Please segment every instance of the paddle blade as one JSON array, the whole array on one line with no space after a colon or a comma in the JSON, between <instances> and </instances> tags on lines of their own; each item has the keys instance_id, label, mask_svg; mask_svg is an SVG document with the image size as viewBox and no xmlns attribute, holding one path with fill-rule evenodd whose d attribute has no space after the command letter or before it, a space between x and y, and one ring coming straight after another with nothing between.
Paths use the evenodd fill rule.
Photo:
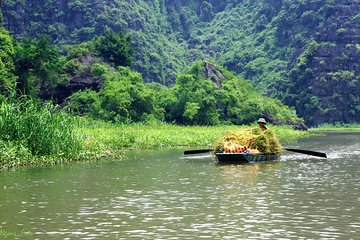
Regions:
<instances>
[{"instance_id":1,"label":"paddle blade","mask_svg":"<svg viewBox=\"0 0 360 240\"><path fill-rule=\"evenodd\" d=\"M194 154L205 153L210 152L213 150L211 149L199 149L197 150L190 150L184 151L185 156L186 155L190 154Z\"/></svg>"},{"instance_id":2,"label":"paddle blade","mask_svg":"<svg viewBox=\"0 0 360 240\"><path fill-rule=\"evenodd\" d=\"M311 155L319 157L327 158L327 155L325 153L313 151L299 149L295 149L285 148L285 150L295 152L304 154Z\"/></svg>"}]
</instances>

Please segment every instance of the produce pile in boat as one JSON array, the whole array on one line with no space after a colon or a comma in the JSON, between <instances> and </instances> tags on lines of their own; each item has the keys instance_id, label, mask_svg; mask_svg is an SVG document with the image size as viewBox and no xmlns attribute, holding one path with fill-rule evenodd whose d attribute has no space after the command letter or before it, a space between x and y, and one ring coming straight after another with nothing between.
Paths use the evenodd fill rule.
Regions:
<instances>
[{"instance_id":1,"label":"produce pile in boat","mask_svg":"<svg viewBox=\"0 0 360 240\"><path fill-rule=\"evenodd\" d=\"M231 153L248 152L254 153L258 152L271 153L280 153L282 148L282 147L273 130L269 129L265 131L262 131L257 128L249 128L236 131L230 132L217 141L214 146L214 152L227 152Z\"/></svg>"}]
</instances>

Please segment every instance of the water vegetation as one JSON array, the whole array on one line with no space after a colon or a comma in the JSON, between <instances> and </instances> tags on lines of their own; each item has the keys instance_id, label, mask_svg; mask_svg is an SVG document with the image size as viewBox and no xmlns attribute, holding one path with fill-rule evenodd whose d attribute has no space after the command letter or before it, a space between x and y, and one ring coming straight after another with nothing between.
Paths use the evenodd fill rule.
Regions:
<instances>
[{"instance_id":1,"label":"water vegetation","mask_svg":"<svg viewBox=\"0 0 360 240\"><path fill-rule=\"evenodd\" d=\"M3 239L20 239L29 238L33 236L33 233L28 231L21 231L20 233L16 232L11 232L1 229L0 230L0 238Z\"/></svg>"},{"instance_id":2,"label":"water vegetation","mask_svg":"<svg viewBox=\"0 0 360 240\"><path fill-rule=\"evenodd\" d=\"M212 147L215 141L229 132L250 127L246 125L189 126L184 126L162 123L148 123L116 124L99 120L95 120L83 117L76 117L50 104L39 107L35 102L27 100L16 103L3 103L0 112L0 125L2 134L0 140L1 155L0 168L2 170L14 167L32 165L41 165L60 164L68 162L89 159L97 159L104 156L113 156L120 160L124 150L133 149L191 148ZM309 132L303 131L295 131L291 127L281 126L271 126L274 130L283 144L290 142L303 137L309 136Z\"/></svg>"},{"instance_id":3,"label":"water vegetation","mask_svg":"<svg viewBox=\"0 0 360 240\"><path fill-rule=\"evenodd\" d=\"M0 164L1 168L34 164L50 164L68 159L76 158L80 155L82 144L78 136L74 132L74 117L49 102L41 105L41 103L37 101L23 97L19 99L3 101L0 106Z\"/></svg>"},{"instance_id":4,"label":"water vegetation","mask_svg":"<svg viewBox=\"0 0 360 240\"><path fill-rule=\"evenodd\" d=\"M234 131L238 131L249 128L249 125L228 125L206 126L185 126L162 123L137 123L124 125L86 119L83 118L77 129L77 133L83 136L86 140L84 144L95 149L139 149L180 148L184 149L189 148L212 147L218 139L227 134ZM294 130L289 126L270 126L270 128L275 132L282 144L288 144L302 138L311 136L310 132Z\"/></svg>"}]
</instances>

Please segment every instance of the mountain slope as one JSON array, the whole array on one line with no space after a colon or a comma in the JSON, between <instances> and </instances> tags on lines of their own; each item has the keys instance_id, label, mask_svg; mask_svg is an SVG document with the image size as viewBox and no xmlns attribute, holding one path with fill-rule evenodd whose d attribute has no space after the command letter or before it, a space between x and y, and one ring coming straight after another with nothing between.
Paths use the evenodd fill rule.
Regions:
<instances>
[{"instance_id":1,"label":"mountain slope","mask_svg":"<svg viewBox=\"0 0 360 240\"><path fill-rule=\"evenodd\" d=\"M314 125L325 122L354 122L359 120L359 70L360 66L359 49L359 0L232 0L220 1L210 0L206 1L186 0L131 0L127 1L73 0L4 0L4 24L11 32L20 36L34 37L42 33L51 35L54 42L60 45L80 42L91 39L94 35L103 33L107 27L117 31L124 30L133 35L134 45L137 50L135 62L133 68L141 72L146 82L157 82L168 85L173 84L177 75L186 72L186 68L194 61L209 58L251 81L258 91L280 99L296 109L298 114L306 119L307 123Z\"/></svg>"},{"instance_id":2,"label":"mountain slope","mask_svg":"<svg viewBox=\"0 0 360 240\"><path fill-rule=\"evenodd\" d=\"M312 35L312 40L305 49L299 56L289 72L289 81L284 100L288 104L295 106L299 115L304 116L307 122L313 125L317 125L326 122L350 122L359 121L360 113L360 16L360 1L343 1L343 3L337 4L331 9L329 17L316 28Z\"/></svg>"}]
</instances>

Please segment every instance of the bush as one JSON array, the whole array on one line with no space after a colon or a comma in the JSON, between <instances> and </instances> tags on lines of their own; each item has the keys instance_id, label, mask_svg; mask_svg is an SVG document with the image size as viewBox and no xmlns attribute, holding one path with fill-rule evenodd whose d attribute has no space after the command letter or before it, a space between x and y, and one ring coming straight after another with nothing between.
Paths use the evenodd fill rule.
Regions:
<instances>
[{"instance_id":1,"label":"bush","mask_svg":"<svg viewBox=\"0 0 360 240\"><path fill-rule=\"evenodd\" d=\"M69 103L67 106L71 111L72 112L78 115L86 115L92 112L93 112L94 105L99 101L99 97L97 92L94 91L89 89L84 89L86 90L79 91L73 94L72 95Z\"/></svg>"}]
</instances>

